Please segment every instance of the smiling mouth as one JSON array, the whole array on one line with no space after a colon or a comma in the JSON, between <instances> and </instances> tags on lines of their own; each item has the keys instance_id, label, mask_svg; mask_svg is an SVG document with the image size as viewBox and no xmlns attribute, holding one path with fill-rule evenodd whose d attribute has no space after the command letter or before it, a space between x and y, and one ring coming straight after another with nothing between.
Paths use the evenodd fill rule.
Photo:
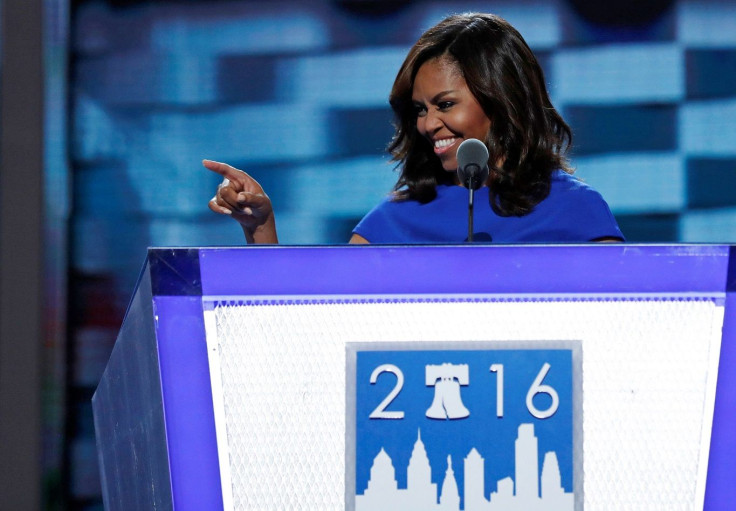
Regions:
<instances>
[{"instance_id":1,"label":"smiling mouth","mask_svg":"<svg viewBox=\"0 0 736 511\"><path fill-rule=\"evenodd\" d=\"M435 154L440 155L448 151L459 139L456 136L451 138L447 138L436 140L434 143L434 150Z\"/></svg>"}]
</instances>

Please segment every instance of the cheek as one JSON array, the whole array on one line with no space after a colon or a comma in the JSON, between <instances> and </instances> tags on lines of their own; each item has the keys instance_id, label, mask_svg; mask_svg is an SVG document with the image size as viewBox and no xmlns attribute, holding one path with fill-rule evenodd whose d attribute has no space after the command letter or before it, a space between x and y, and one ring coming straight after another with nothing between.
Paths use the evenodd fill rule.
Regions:
<instances>
[{"instance_id":1,"label":"cheek","mask_svg":"<svg viewBox=\"0 0 736 511\"><path fill-rule=\"evenodd\" d=\"M482 111L471 110L460 113L454 117L452 123L454 128L466 138L476 138L484 141L490 129L490 121Z\"/></svg>"},{"instance_id":2,"label":"cheek","mask_svg":"<svg viewBox=\"0 0 736 511\"><path fill-rule=\"evenodd\" d=\"M464 120L469 133L473 137L484 141L490 130L491 126L491 122L489 118L481 107L477 102L473 102L464 112Z\"/></svg>"},{"instance_id":3,"label":"cheek","mask_svg":"<svg viewBox=\"0 0 736 511\"><path fill-rule=\"evenodd\" d=\"M490 131L491 127L491 122L489 118L484 114L486 113L480 112L476 117L475 124L477 127L477 134L479 139L484 140Z\"/></svg>"}]
</instances>

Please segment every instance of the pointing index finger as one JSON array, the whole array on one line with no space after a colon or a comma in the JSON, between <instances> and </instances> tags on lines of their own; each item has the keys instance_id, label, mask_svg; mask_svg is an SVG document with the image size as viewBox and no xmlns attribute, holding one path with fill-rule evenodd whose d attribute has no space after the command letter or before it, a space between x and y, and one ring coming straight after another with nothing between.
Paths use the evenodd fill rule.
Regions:
<instances>
[{"instance_id":1,"label":"pointing index finger","mask_svg":"<svg viewBox=\"0 0 736 511\"><path fill-rule=\"evenodd\" d=\"M211 160L205 159L202 162L205 168L219 174L228 179L232 181L239 181L242 176L243 172L227 164Z\"/></svg>"}]
</instances>

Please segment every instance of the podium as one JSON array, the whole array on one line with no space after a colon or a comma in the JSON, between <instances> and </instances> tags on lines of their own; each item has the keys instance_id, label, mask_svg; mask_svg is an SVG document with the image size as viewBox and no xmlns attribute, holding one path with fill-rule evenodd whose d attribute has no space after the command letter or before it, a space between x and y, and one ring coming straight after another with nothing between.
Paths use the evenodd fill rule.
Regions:
<instances>
[{"instance_id":1,"label":"podium","mask_svg":"<svg viewBox=\"0 0 736 511\"><path fill-rule=\"evenodd\" d=\"M555 497L557 505L543 509L723 509L736 498L736 289L736 247L721 245L672 245L589 244L585 245L364 246L150 249L106 370L92 400L104 501L106 510L155 509L392 509L381 498L403 509L531 509ZM423 506L413 496L420 484L425 489Z\"/></svg>"}]
</instances>

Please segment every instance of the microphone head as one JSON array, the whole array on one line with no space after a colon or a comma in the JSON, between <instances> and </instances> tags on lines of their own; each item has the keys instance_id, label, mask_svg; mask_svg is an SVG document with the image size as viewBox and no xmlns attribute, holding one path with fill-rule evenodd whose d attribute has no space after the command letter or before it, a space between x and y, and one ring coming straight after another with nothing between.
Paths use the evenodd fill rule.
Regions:
<instances>
[{"instance_id":1,"label":"microphone head","mask_svg":"<svg viewBox=\"0 0 736 511\"><path fill-rule=\"evenodd\" d=\"M476 190L482 186L486 181L489 175L489 169L488 165L489 151L483 142L477 139L470 138L463 141L458 148L457 153L457 160L458 166L457 173L461 184L466 187Z\"/></svg>"}]
</instances>

